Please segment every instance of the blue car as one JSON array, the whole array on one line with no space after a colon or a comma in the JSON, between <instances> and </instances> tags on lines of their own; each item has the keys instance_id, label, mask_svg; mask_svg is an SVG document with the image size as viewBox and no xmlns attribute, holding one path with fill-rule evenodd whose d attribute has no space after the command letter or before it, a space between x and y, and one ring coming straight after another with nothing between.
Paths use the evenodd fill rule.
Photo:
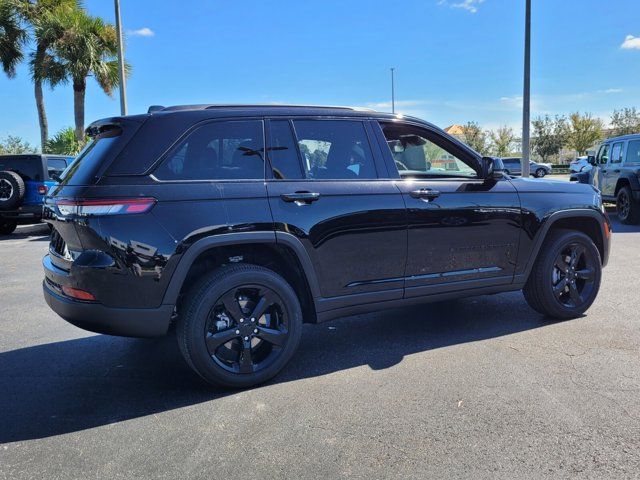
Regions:
<instances>
[{"instance_id":1,"label":"blue car","mask_svg":"<svg viewBox=\"0 0 640 480\"><path fill-rule=\"evenodd\" d=\"M71 163L74 157L58 155L26 154L19 155L0 155L0 234L9 234L13 232L18 224L31 224L40 222L42 218L42 209L45 195L50 187L56 183L56 179Z\"/></svg>"}]
</instances>

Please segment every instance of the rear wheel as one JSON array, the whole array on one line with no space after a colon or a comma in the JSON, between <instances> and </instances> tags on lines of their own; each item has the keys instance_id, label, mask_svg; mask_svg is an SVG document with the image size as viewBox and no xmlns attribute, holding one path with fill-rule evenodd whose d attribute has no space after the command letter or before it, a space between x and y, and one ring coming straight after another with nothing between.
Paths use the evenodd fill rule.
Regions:
<instances>
[{"instance_id":1,"label":"rear wheel","mask_svg":"<svg viewBox=\"0 0 640 480\"><path fill-rule=\"evenodd\" d=\"M17 222L15 221L4 220L0 220L0 234L6 235L10 234L14 232L17 226Z\"/></svg>"},{"instance_id":2,"label":"rear wheel","mask_svg":"<svg viewBox=\"0 0 640 480\"><path fill-rule=\"evenodd\" d=\"M634 201L631 189L627 186L623 186L619 191L616 197L616 206L618 217L621 223L626 224L636 224L640 222L640 205Z\"/></svg>"},{"instance_id":3,"label":"rear wheel","mask_svg":"<svg viewBox=\"0 0 640 480\"><path fill-rule=\"evenodd\" d=\"M220 268L198 281L188 293L177 328L177 337L182 354L189 365L206 381L215 385L236 388L252 386L266 381L276 375L292 357L300 341L302 326L302 315L300 305L294 290L280 275L263 267L252 265L237 265Z\"/></svg>"},{"instance_id":4,"label":"rear wheel","mask_svg":"<svg viewBox=\"0 0 640 480\"><path fill-rule=\"evenodd\" d=\"M544 244L523 290L527 302L537 312L556 319L567 319L579 317L591 306L598 293L601 277L601 260L599 252L591 239L583 233L569 230L559 230L551 232Z\"/></svg>"}]
</instances>

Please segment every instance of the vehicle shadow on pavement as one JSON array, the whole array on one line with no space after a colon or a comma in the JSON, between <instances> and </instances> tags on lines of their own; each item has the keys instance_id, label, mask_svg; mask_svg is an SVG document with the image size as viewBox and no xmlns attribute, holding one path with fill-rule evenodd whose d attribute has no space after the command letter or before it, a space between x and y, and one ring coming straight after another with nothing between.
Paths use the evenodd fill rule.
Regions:
<instances>
[{"instance_id":1,"label":"vehicle shadow on pavement","mask_svg":"<svg viewBox=\"0 0 640 480\"><path fill-rule=\"evenodd\" d=\"M237 392L215 389L207 385L188 368L182 359L173 336L155 340L144 340L95 335L87 337L29 347L0 353L0 443L42 438L102 426L217 399ZM299 350L289 364L270 384L275 385L367 365L374 371L388 368L401 362L407 355L511 334L545 326L547 322L528 308L519 292L404 308L347 318L320 325L306 325Z\"/></svg>"},{"instance_id":2,"label":"vehicle shadow on pavement","mask_svg":"<svg viewBox=\"0 0 640 480\"><path fill-rule=\"evenodd\" d=\"M17 230L11 234L7 235L0 235L0 242L6 240L14 240L27 239L30 241L49 241L50 237L50 232L48 226L45 224L38 224L36 225L22 226L17 228Z\"/></svg>"}]
</instances>

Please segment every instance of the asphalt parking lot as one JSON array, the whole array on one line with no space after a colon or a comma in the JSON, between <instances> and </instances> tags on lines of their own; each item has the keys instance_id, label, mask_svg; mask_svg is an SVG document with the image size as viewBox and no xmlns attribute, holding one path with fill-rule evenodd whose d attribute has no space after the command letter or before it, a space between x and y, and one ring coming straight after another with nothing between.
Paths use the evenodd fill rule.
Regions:
<instances>
[{"instance_id":1,"label":"asphalt parking lot","mask_svg":"<svg viewBox=\"0 0 640 480\"><path fill-rule=\"evenodd\" d=\"M270 478L536 478L540 477L631 478L640 474L640 227L622 227L614 218L612 254L598 299L584 318L551 324L528 308L520 292L473 298L348 318L322 325L306 325L301 347L291 363L274 381L258 388L236 392L211 390L184 365L173 339L143 340L94 335L67 324L49 310L42 297L40 260L48 247L47 227L20 227L14 235L0 239L0 478L235 478L239 477Z\"/></svg>"}]
</instances>

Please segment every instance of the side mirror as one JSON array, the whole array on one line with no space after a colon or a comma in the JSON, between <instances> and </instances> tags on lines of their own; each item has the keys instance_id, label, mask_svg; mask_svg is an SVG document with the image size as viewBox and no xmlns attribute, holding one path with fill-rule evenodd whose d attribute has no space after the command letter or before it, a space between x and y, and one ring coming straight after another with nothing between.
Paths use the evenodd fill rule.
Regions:
<instances>
[{"instance_id":1,"label":"side mirror","mask_svg":"<svg viewBox=\"0 0 640 480\"><path fill-rule=\"evenodd\" d=\"M595 156L591 155L587 158L588 163L595 167L596 164L596 160Z\"/></svg>"},{"instance_id":2,"label":"side mirror","mask_svg":"<svg viewBox=\"0 0 640 480\"><path fill-rule=\"evenodd\" d=\"M59 173L54 172L50 172L49 175L50 178L59 183L61 178Z\"/></svg>"},{"instance_id":3,"label":"side mirror","mask_svg":"<svg viewBox=\"0 0 640 480\"><path fill-rule=\"evenodd\" d=\"M483 157L484 177L486 179L499 179L503 178L505 169L503 163L501 159L496 157Z\"/></svg>"}]
</instances>

